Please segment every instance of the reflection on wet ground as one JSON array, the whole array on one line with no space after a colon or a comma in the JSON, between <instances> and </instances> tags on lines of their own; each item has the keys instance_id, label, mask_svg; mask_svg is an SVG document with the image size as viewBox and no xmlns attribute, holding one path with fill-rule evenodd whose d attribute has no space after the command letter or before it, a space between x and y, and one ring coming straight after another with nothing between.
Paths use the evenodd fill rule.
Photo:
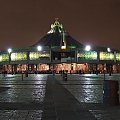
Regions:
<instances>
[{"instance_id":1,"label":"reflection on wet ground","mask_svg":"<svg viewBox=\"0 0 120 120\"><path fill-rule=\"evenodd\" d=\"M80 102L93 103L102 103L102 96L103 90L102 92L103 88L102 90L103 86L103 83L102 76L98 77L99 76L84 75L85 76L81 75L69 75L68 77L68 81L66 82L61 80L60 81L61 77L59 77L59 80L64 87L68 89ZM57 78L58 80L58 77Z\"/></svg>"},{"instance_id":2,"label":"reflection on wet ground","mask_svg":"<svg viewBox=\"0 0 120 120\"><path fill-rule=\"evenodd\" d=\"M27 77L20 75L5 75L7 76L0 75L0 120L14 120L35 120L39 119L41 120L42 114L42 104L44 100L46 88L46 83L48 75L31 74ZM103 97L103 85L104 75L102 74L98 75L90 74L78 75L80 74L71 74L73 75L68 75L68 81L63 81L61 75L55 75L55 78L69 91L73 94L78 101L83 103L84 107L90 111L96 118L98 120L108 120L112 119L119 120L119 116L120 112L119 107L116 109L116 107L109 107L105 108L104 106L101 106L102 101ZM116 80L120 81L120 75L118 74L114 74L110 77L108 74L104 76L106 80ZM112 111L114 110L115 112Z\"/></svg>"},{"instance_id":3,"label":"reflection on wet ground","mask_svg":"<svg viewBox=\"0 0 120 120\"><path fill-rule=\"evenodd\" d=\"M25 77L24 75L22 79L22 75L9 75L9 74L4 77L2 74L0 77L0 114L0 120L34 120L32 119L37 120L37 119L41 120L42 116L42 105L45 95L45 89L46 85L47 75L38 75L30 74L29 77Z\"/></svg>"},{"instance_id":4,"label":"reflection on wet ground","mask_svg":"<svg viewBox=\"0 0 120 120\"><path fill-rule=\"evenodd\" d=\"M0 102L33 102L31 101L41 102L43 101L45 94L45 89L47 76L45 75L30 75L29 77L25 77L24 80L19 79L22 77L20 75L16 76L13 75L11 79L11 75L7 75L7 76L1 79L0 82L0 87L7 87L7 89L9 86L9 89L6 90L8 91L1 92L0 97Z\"/></svg>"},{"instance_id":5,"label":"reflection on wet ground","mask_svg":"<svg viewBox=\"0 0 120 120\"><path fill-rule=\"evenodd\" d=\"M95 116L96 120L119 120L120 118L120 106L104 106L106 105L102 104L103 102L103 87L104 75L102 74L97 75L93 74L87 74L79 75L76 74L72 75L68 75L68 79L67 81L63 81L62 76L56 76L56 79L69 91L73 94L78 101L83 103L83 107L87 109ZM110 77L109 74L106 74L105 76L105 80L118 80L119 84L119 88L120 86L120 74L112 74Z\"/></svg>"},{"instance_id":6,"label":"reflection on wet ground","mask_svg":"<svg viewBox=\"0 0 120 120\"><path fill-rule=\"evenodd\" d=\"M57 75L56 79L59 80L60 83L74 95L78 100L78 101L82 102L91 103L102 103L103 101L103 85L104 75L102 74L97 75L95 74L85 74L81 75L75 74L71 74L73 75L68 75L68 80L67 82L62 80L62 76ZM118 74L113 74L112 76L108 76L110 75L108 74L105 75L105 80L116 80L120 81L120 75Z\"/></svg>"}]
</instances>

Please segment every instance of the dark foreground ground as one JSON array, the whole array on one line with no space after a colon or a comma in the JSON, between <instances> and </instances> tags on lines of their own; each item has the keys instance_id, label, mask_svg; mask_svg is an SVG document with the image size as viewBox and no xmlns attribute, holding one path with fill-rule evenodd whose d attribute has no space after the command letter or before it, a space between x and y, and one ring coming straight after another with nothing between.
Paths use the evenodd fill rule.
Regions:
<instances>
[{"instance_id":1,"label":"dark foreground ground","mask_svg":"<svg viewBox=\"0 0 120 120\"><path fill-rule=\"evenodd\" d=\"M71 75L68 75L68 81L63 81L61 75L57 75L53 76L53 75L34 74L30 74L27 78L24 75L22 79L22 75L14 75L0 76L0 120L120 120L120 105L115 106L103 104L103 80L104 76L102 75L92 75L94 74L80 75L75 74ZM120 76L120 75L116 74L111 76L107 75L106 74L105 79L110 80L118 80L119 82Z\"/></svg>"}]
</instances>

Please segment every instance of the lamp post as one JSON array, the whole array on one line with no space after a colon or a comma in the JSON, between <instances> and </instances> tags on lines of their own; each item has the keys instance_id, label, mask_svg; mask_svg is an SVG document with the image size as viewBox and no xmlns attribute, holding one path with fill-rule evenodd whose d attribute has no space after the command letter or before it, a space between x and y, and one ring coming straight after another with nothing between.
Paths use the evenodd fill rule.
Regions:
<instances>
[{"instance_id":1,"label":"lamp post","mask_svg":"<svg viewBox=\"0 0 120 120\"><path fill-rule=\"evenodd\" d=\"M42 51L42 46L38 45L40 46L37 46L37 50L38 52ZM37 66L36 65L36 67L37 67ZM37 68L36 69L37 71Z\"/></svg>"},{"instance_id":2,"label":"lamp post","mask_svg":"<svg viewBox=\"0 0 120 120\"><path fill-rule=\"evenodd\" d=\"M91 46L90 45L86 45L85 47L85 51L87 51L87 52L91 50ZM91 66L90 64L88 69L91 74ZM92 67L93 67L93 66L92 65Z\"/></svg>"},{"instance_id":3,"label":"lamp post","mask_svg":"<svg viewBox=\"0 0 120 120\"><path fill-rule=\"evenodd\" d=\"M90 45L86 45L85 47L85 51L90 51L91 50L91 46Z\"/></svg>"},{"instance_id":4,"label":"lamp post","mask_svg":"<svg viewBox=\"0 0 120 120\"><path fill-rule=\"evenodd\" d=\"M109 48L106 49L108 50L106 51L111 52L111 49Z\"/></svg>"},{"instance_id":5,"label":"lamp post","mask_svg":"<svg viewBox=\"0 0 120 120\"><path fill-rule=\"evenodd\" d=\"M12 50L11 48L8 48L8 52L9 54L13 51Z\"/></svg>"},{"instance_id":6,"label":"lamp post","mask_svg":"<svg viewBox=\"0 0 120 120\"><path fill-rule=\"evenodd\" d=\"M11 48L7 48L9 49L7 50L9 55L9 65L11 60L11 59L10 55L11 56L12 49ZM12 71L13 71L13 70L12 69Z\"/></svg>"},{"instance_id":7,"label":"lamp post","mask_svg":"<svg viewBox=\"0 0 120 120\"><path fill-rule=\"evenodd\" d=\"M108 67L109 67L109 75L111 76L112 69L112 65L110 63ZM111 49L109 48L107 48L107 52L111 52ZM111 58L113 57L111 56L110 56Z\"/></svg>"},{"instance_id":8,"label":"lamp post","mask_svg":"<svg viewBox=\"0 0 120 120\"><path fill-rule=\"evenodd\" d=\"M42 51L42 46L37 46L37 51Z\"/></svg>"}]
</instances>

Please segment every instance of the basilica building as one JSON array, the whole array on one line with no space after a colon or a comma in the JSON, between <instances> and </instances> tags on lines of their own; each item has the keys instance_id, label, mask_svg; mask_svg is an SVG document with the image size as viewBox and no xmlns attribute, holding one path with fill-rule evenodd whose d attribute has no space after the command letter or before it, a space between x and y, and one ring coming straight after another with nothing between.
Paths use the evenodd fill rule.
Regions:
<instances>
[{"instance_id":1,"label":"basilica building","mask_svg":"<svg viewBox=\"0 0 120 120\"><path fill-rule=\"evenodd\" d=\"M98 46L93 46L85 45L76 40L71 36L70 37L69 32L66 32L63 25L56 19L52 25L51 23L51 27L49 31L47 32L45 36L41 37L39 41L30 46L26 46L25 48L10 48L7 50L0 51L0 72L15 73L27 72L32 73L52 73L53 71L56 73L61 73L61 71L65 71L69 73L104 73L102 72L111 73L120 73L120 64L119 66L120 60L120 51L111 48Z\"/></svg>"}]
</instances>

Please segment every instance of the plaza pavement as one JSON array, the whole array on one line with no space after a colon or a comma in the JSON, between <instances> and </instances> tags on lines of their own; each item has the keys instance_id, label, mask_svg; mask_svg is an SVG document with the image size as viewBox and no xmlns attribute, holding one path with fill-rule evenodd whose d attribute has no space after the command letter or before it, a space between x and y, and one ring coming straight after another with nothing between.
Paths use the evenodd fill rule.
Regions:
<instances>
[{"instance_id":1,"label":"plaza pavement","mask_svg":"<svg viewBox=\"0 0 120 120\"><path fill-rule=\"evenodd\" d=\"M113 76L105 75L105 79L103 74L97 75L89 74L79 75L73 74L75 75L68 75L68 81L64 81L62 80L62 76L55 76L55 77L59 83L63 86L77 99L84 109L89 111L94 116L96 120L120 120L120 105L113 105L103 104L103 83L104 79L107 80L118 80L119 82L119 87L120 85L120 74L114 74L112 75ZM81 118L78 119L82 120L86 120L87 119ZM89 118L89 120L94 120L91 118ZM120 95L119 98L120 100Z\"/></svg>"},{"instance_id":2,"label":"plaza pavement","mask_svg":"<svg viewBox=\"0 0 120 120\"><path fill-rule=\"evenodd\" d=\"M63 81L62 76L57 74L55 75L30 74L27 78L24 75L22 79L22 75L6 75L5 78L2 74L0 77L0 120L120 120L120 106L111 106L105 105L102 103L103 91L103 75L92 75L94 74L80 75L76 74L68 75L68 81ZM104 79L117 80L119 81L120 75L116 74L118 75L111 75L113 76L106 75Z\"/></svg>"}]
</instances>

